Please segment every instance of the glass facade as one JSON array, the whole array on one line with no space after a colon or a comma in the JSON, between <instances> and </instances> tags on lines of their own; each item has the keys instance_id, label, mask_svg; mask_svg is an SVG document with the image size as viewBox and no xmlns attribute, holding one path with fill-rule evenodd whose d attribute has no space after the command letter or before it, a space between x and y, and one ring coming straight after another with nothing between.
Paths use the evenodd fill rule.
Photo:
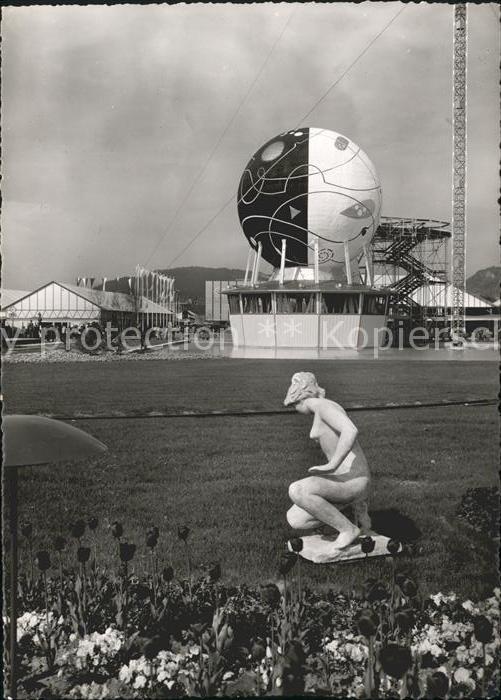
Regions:
<instances>
[{"instance_id":1,"label":"glass facade","mask_svg":"<svg viewBox=\"0 0 501 700\"><path fill-rule=\"evenodd\" d=\"M268 314L272 312L271 293L263 293L261 294L241 294L243 314Z\"/></svg>"},{"instance_id":2,"label":"glass facade","mask_svg":"<svg viewBox=\"0 0 501 700\"><path fill-rule=\"evenodd\" d=\"M329 293L323 293L321 296L321 314L359 314L359 294Z\"/></svg>"},{"instance_id":3,"label":"glass facade","mask_svg":"<svg viewBox=\"0 0 501 700\"><path fill-rule=\"evenodd\" d=\"M276 314L316 314L316 294L311 292L307 293L276 293Z\"/></svg>"},{"instance_id":4,"label":"glass facade","mask_svg":"<svg viewBox=\"0 0 501 700\"><path fill-rule=\"evenodd\" d=\"M333 293L325 292L318 294L314 292L265 292L261 293L245 293L228 295L229 310L231 314L239 314L241 309L244 314L273 314L273 296L275 300L275 314L317 314L317 295L320 300L320 315L357 315L361 313L365 315L386 315L388 297L384 295L357 293ZM362 298L362 308L359 307Z\"/></svg>"},{"instance_id":5,"label":"glass facade","mask_svg":"<svg viewBox=\"0 0 501 700\"><path fill-rule=\"evenodd\" d=\"M364 295L363 300L363 314L372 315L384 315L385 313L386 302L387 296L369 295Z\"/></svg>"},{"instance_id":6,"label":"glass facade","mask_svg":"<svg viewBox=\"0 0 501 700\"><path fill-rule=\"evenodd\" d=\"M240 312L240 308L239 295L228 295L228 300L229 310L230 314L239 314Z\"/></svg>"}]
</instances>

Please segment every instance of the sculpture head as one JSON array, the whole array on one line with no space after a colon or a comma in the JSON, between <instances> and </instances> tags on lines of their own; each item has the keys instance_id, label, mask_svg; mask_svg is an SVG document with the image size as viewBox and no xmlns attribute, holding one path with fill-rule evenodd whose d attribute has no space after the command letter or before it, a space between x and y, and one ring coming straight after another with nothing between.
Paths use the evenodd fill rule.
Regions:
<instances>
[{"instance_id":1,"label":"sculpture head","mask_svg":"<svg viewBox=\"0 0 501 700\"><path fill-rule=\"evenodd\" d=\"M319 386L314 374L310 372L298 372L293 375L290 386L284 401L284 406L293 405L299 412L303 412L303 401L308 398L321 398L325 397L325 390Z\"/></svg>"}]
</instances>

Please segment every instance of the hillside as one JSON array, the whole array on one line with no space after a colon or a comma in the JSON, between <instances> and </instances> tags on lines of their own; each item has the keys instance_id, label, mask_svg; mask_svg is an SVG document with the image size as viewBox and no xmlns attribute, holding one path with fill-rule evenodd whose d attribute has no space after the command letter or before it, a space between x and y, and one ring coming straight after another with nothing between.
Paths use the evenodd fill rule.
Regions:
<instances>
[{"instance_id":1,"label":"hillside","mask_svg":"<svg viewBox=\"0 0 501 700\"><path fill-rule=\"evenodd\" d=\"M181 267L157 270L162 273L175 278L175 288L179 293L182 301L190 300L195 311L202 314L205 301L205 280L230 280L243 279L245 271L241 269L222 267L217 268L193 266L191 267ZM467 291L471 293L492 301L499 299L499 286L501 282L501 266L494 266L478 271L468 278L466 282ZM124 277L117 280L108 280L105 287L109 291L116 291L129 292L128 278ZM266 276L260 275L262 279ZM99 289L100 285L94 287Z\"/></svg>"},{"instance_id":2,"label":"hillside","mask_svg":"<svg viewBox=\"0 0 501 700\"><path fill-rule=\"evenodd\" d=\"M193 304L205 303L205 280L230 280L243 279L245 275L245 270L222 267L218 268L192 266L194 267L182 267L158 270L158 272L175 278L175 288L179 293L182 300L191 300Z\"/></svg>"},{"instance_id":3,"label":"hillside","mask_svg":"<svg viewBox=\"0 0 501 700\"><path fill-rule=\"evenodd\" d=\"M467 279L466 284L467 291L492 301L499 300L501 279L501 266L491 266L491 267L480 270L475 273Z\"/></svg>"}]
</instances>

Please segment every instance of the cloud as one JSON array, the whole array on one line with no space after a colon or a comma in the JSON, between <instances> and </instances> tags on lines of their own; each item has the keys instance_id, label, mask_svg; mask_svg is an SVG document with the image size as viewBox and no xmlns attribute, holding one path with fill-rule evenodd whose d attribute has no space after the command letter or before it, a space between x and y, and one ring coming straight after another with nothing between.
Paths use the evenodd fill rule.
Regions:
<instances>
[{"instance_id":1,"label":"cloud","mask_svg":"<svg viewBox=\"0 0 501 700\"><path fill-rule=\"evenodd\" d=\"M6 8L3 21L3 196L4 277L8 286L31 286L51 278L71 279L79 275L120 274L147 260L161 240L151 265L164 268L235 193L244 164L264 141L299 122L399 9L398 3L337 3L293 5L276 4ZM365 149L378 168L384 185L384 214L450 219L451 165L451 91L452 9L447 5L410 5L308 117L308 124L344 132ZM470 170L470 220L478 234L470 265L488 265L496 244L497 212L490 197L497 178L497 37L488 6L470 6L470 57L473 98L469 108ZM180 259L177 264L243 265L248 251L232 201ZM173 215L191 187L193 191L171 227ZM270 58L265 60L292 12L292 18ZM224 131L228 130L202 175L201 170ZM247 99L241 103L260 70L261 74ZM485 172L491 185L480 187Z\"/></svg>"}]
</instances>

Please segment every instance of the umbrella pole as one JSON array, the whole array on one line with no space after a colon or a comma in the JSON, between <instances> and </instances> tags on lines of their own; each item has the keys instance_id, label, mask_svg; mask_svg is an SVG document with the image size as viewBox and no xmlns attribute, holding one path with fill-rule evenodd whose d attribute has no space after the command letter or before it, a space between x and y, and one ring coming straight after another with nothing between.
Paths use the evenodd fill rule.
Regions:
<instances>
[{"instance_id":1,"label":"umbrella pole","mask_svg":"<svg viewBox=\"0 0 501 700\"><path fill-rule=\"evenodd\" d=\"M17 531L17 467L6 468L6 473L8 481L9 508L10 514L10 542L11 546L10 579L10 639L9 643L10 655L10 697L15 699L17 696L17 679L16 675L17 667L17 597L18 575L18 554Z\"/></svg>"}]
</instances>

